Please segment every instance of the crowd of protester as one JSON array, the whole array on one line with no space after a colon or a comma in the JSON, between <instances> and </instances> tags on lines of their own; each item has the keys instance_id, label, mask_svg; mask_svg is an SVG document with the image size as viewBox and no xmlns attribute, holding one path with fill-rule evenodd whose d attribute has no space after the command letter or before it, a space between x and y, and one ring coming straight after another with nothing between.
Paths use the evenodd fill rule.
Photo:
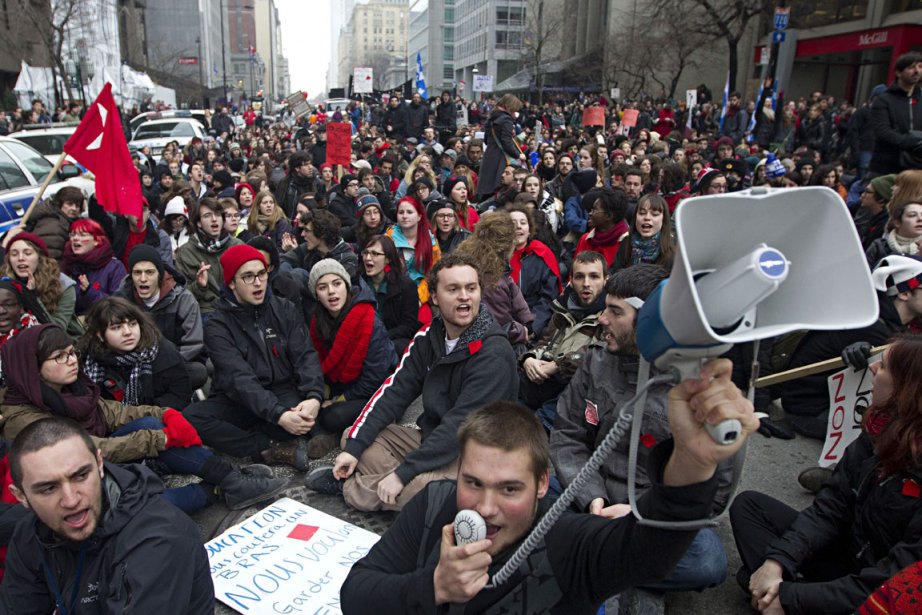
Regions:
<instances>
[{"instance_id":1,"label":"crowd of protester","mask_svg":"<svg viewBox=\"0 0 922 615\"><path fill-rule=\"evenodd\" d=\"M639 361L633 325L644 300L669 273L677 248L672 218L684 199L760 187L826 186L850 210L878 291L881 320L860 332L811 332L776 342L786 353L788 368L847 353L850 365L866 366L869 346L917 328L922 311L922 113L918 111L922 57L912 53L897 59L894 83L876 87L860 108L821 93L789 101L766 80L757 101L732 92L723 108L703 85L692 110L668 100L616 101L588 94L534 105L511 94L467 104L449 93L427 102L418 95L295 115L248 117L239 127L226 107L210 112L207 138L132 152L144 198L141 217L115 215L74 188L63 188L5 240L0 283L0 355L5 394L0 410L6 441L48 417L68 417L83 427L108 462L144 461L156 474L195 474L202 482L163 492L170 502L191 513L221 498L233 509L270 498L283 487L266 465L287 464L306 474L308 489L341 496L356 510L402 510L435 480L459 476L458 428L480 407L512 400L530 409L540 419L554 472L543 489L558 495L594 451L637 386ZM760 494L744 494L730 509L743 566L736 577L762 613L852 612L885 580L922 558L922 508L919 504L920 354L916 338L904 337L875 365L874 406L864 419L865 432L821 488L814 506L799 514ZM617 586L621 603L659 601L664 591L701 590L724 582L728 560L718 535L706 528L689 534L675 569ZM795 382L756 399L757 410L779 396L791 420L762 419L763 435L824 437L829 402L823 378ZM627 517L627 444L622 442L575 504L579 511L608 519ZM642 471L656 444L671 437L669 387L651 388L644 418L639 491L657 493L659 476ZM332 121L352 124L351 164L334 166L327 160L327 127ZM733 457L716 466L710 514L729 507ZM380 581L381 553L349 576L364 592ZM421 395L423 409L415 429L397 424L405 409ZM912 501L901 501L893 478L916 485ZM584 126L584 111L601 108L604 125ZM745 391L749 375L733 370L733 384ZM12 604L26 595L21 569ZM50 116L39 103L30 113L38 123ZM311 463L341 450L331 465ZM853 530L849 545L835 537ZM69 107L57 120L81 113ZM0 115L0 129L16 122Z\"/></svg>"}]
</instances>

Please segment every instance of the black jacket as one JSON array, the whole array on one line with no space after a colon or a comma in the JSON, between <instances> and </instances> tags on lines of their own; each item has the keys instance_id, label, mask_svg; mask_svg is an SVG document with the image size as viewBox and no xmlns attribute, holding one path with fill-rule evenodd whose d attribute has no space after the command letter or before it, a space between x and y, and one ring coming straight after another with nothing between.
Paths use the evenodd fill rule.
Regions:
<instances>
[{"instance_id":1,"label":"black jacket","mask_svg":"<svg viewBox=\"0 0 922 615\"><path fill-rule=\"evenodd\" d=\"M447 103L441 101L436 107L435 125L439 130L454 131L456 128L456 111L454 101L449 100Z\"/></svg>"},{"instance_id":2,"label":"black jacket","mask_svg":"<svg viewBox=\"0 0 922 615\"><path fill-rule=\"evenodd\" d=\"M873 152L869 168L870 172L880 174L898 173L904 169L900 162L900 151L911 151L922 146L922 138L910 135L909 130L922 131L922 88L918 85L914 88L912 97L907 96L905 91L895 82L873 102L871 109L871 123L875 137Z\"/></svg>"},{"instance_id":3,"label":"black jacket","mask_svg":"<svg viewBox=\"0 0 922 615\"><path fill-rule=\"evenodd\" d=\"M294 219L297 209L297 205L303 195L313 192L315 179L317 178L309 177L303 177L295 171L290 171L278 185L274 196L278 204L282 209L289 220Z\"/></svg>"},{"instance_id":4,"label":"black jacket","mask_svg":"<svg viewBox=\"0 0 922 615\"><path fill-rule=\"evenodd\" d=\"M904 568L922 559L922 507L919 497L902 492L907 480L922 484L922 473L915 471L898 474L881 481L879 477L879 460L874 453L871 438L864 433L847 448L843 458L810 507L801 512L784 534L773 542L765 556L776 561L786 570L785 579L793 579L797 570L813 554L829 545L847 545L842 551L850 552L851 560L842 564L850 573L826 582L781 582L779 597L786 614L791 615L818 613L841 614L853 613L878 586Z\"/></svg>"},{"instance_id":5,"label":"black jacket","mask_svg":"<svg viewBox=\"0 0 922 615\"><path fill-rule=\"evenodd\" d=\"M123 215L112 214L103 209L93 195L88 201L88 213L89 217L99 223L110 240L115 258L121 261L128 241L130 230L130 224L128 218ZM160 245L160 240L158 232L152 221L148 221L145 236L143 243L159 249ZM151 205L152 211L155 206Z\"/></svg>"},{"instance_id":6,"label":"black jacket","mask_svg":"<svg viewBox=\"0 0 922 615\"><path fill-rule=\"evenodd\" d=\"M477 191L478 201L482 201L486 198L491 197L502 184L502 174L505 168L507 157L517 160L521 153L516 146L513 140L515 133L515 126L513 117L507 112L502 110L493 110L484 128L484 139L485 147L479 173Z\"/></svg>"},{"instance_id":7,"label":"black jacket","mask_svg":"<svg viewBox=\"0 0 922 615\"><path fill-rule=\"evenodd\" d=\"M292 302L270 295L261 306L243 305L236 302L229 290L225 287L220 298L215 302L215 311L205 325L205 345L214 365L212 396L226 395L267 422L275 424L288 407L282 405L274 391L296 391L304 399L324 400L324 383L319 361L308 334L304 319Z\"/></svg>"},{"instance_id":8,"label":"black jacket","mask_svg":"<svg viewBox=\"0 0 922 615\"><path fill-rule=\"evenodd\" d=\"M310 272L314 264L325 258L332 258L340 262L349 274L353 282L357 281L358 269L358 257L349 244L342 240L330 250L330 252L323 254L308 249L306 244L301 244L296 248L282 255L280 261L280 269L285 272L297 268Z\"/></svg>"},{"instance_id":9,"label":"black jacket","mask_svg":"<svg viewBox=\"0 0 922 615\"><path fill-rule=\"evenodd\" d=\"M340 221L340 233L343 239L348 242L354 241L355 237L355 229L358 223L358 211L356 207L355 202L338 189L335 189L330 193L327 207L328 211L338 217Z\"/></svg>"},{"instance_id":10,"label":"black jacket","mask_svg":"<svg viewBox=\"0 0 922 615\"><path fill-rule=\"evenodd\" d=\"M384 293L375 293L377 301L376 310L380 316L391 340L403 339L403 343L413 337L422 326L418 319L419 302L416 284L405 274L398 277L399 283L395 284L388 283ZM363 276L361 284L370 287L370 283ZM398 354L403 348L396 348Z\"/></svg>"},{"instance_id":11,"label":"black jacket","mask_svg":"<svg viewBox=\"0 0 922 615\"><path fill-rule=\"evenodd\" d=\"M406 118L405 103L400 103L395 107L388 106L384 114L384 123L385 127L389 126L392 128L386 131L387 136L399 140L403 140L406 136Z\"/></svg>"},{"instance_id":12,"label":"black jacket","mask_svg":"<svg viewBox=\"0 0 922 615\"><path fill-rule=\"evenodd\" d=\"M661 530L639 525L631 514L615 521L600 516L567 512L557 521L522 566L502 586L481 590L469 603L458 605L458 613L483 614L511 613L594 614L605 599L628 588L664 578L689 547L696 531ZM411 499L391 526L363 559L354 564L340 592L343 612L376 615L448 612L435 605L433 574L440 557L441 527L452 522L457 511L455 482L437 480ZM637 502L643 517L662 520L684 520L707 515L716 490L716 480L680 487L662 486L661 475L671 450L671 441L654 447L648 475L658 477L648 493ZM488 571L492 577L510 557L521 541L494 557ZM539 501L536 519L542 517L552 502L547 497Z\"/></svg>"},{"instance_id":13,"label":"black jacket","mask_svg":"<svg viewBox=\"0 0 922 615\"><path fill-rule=\"evenodd\" d=\"M515 281L520 288L525 300L535 317L530 326L535 338L540 338L552 314L551 305L562 291L561 282L542 257L532 251L526 251L521 257L521 267L519 279Z\"/></svg>"},{"instance_id":14,"label":"black jacket","mask_svg":"<svg viewBox=\"0 0 922 615\"><path fill-rule=\"evenodd\" d=\"M81 615L121 613L181 613L185 615L211 615L214 611L214 591L207 557L198 528L188 516L159 496L164 486L151 470L139 464L118 465L105 462L105 476L102 487L103 512L97 528L89 539L79 544L60 540L31 513L20 522L10 544L3 586L6 610L17 615L46 614L55 611L55 601L43 571L43 560L53 572L65 601L69 601L74 586L80 549L85 545L87 549L80 590L72 612Z\"/></svg>"},{"instance_id":15,"label":"black jacket","mask_svg":"<svg viewBox=\"0 0 922 615\"><path fill-rule=\"evenodd\" d=\"M424 128L428 127L429 123L429 112L428 107L424 104L415 105L411 103L404 106L406 137L420 139Z\"/></svg>"},{"instance_id":16,"label":"black jacket","mask_svg":"<svg viewBox=\"0 0 922 615\"><path fill-rule=\"evenodd\" d=\"M158 352L151 364L152 373L150 379L141 377L142 395L137 405L150 405L181 410L190 404L193 392L184 362L175 345L161 334ZM117 365L112 357L98 358L99 363L105 367L105 379L99 386L102 398L121 401L127 386L131 371L129 367Z\"/></svg>"}]
</instances>

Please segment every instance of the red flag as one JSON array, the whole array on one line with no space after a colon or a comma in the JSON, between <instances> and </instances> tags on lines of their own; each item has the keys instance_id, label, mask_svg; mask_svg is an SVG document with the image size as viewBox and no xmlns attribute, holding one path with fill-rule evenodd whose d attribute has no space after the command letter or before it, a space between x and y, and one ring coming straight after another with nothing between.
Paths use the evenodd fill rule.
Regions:
<instances>
[{"instance_id":1,"label":"red flag","mask_svg":"<svg viewBox=\"0 0 922 615\"><path fill-rule=\"evenodd\" d=\"M119 214L135 216L140 219L142 214L142 194L138 173L132 163L122 128L120 117L111 90L111 83L107 82L97 98L88 109L77 129L64 145L64 151L71 156L95 175L95 192L97 200L105 210Z\"/></svg>"}]
</instances>

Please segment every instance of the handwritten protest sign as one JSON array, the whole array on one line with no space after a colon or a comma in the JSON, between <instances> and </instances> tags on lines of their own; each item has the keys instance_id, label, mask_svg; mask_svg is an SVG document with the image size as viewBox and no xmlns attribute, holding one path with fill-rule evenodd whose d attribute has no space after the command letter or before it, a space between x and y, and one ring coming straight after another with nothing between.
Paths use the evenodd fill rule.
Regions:
<instances>
[{"instance_id":1,"label":"handwritten protest sign","mask_svg":"<svg viewBox=\"0 0 922 615\"><path fill-rule=\"evenodd\" d=\"M604 108L597 106L592 106L584 109L582 116L582 126L605 126Z\"/></svg>"},{"instance_id":2,"label":"handwritten protest sign","mask_svg":"<svg viewBox=\"0 0 922 615\"><path fill-rule=\"evenodd\" d=\"M342 613L338 597L340 588L353 564L364 556L379 539L377 535L288 498L283 498L236 525L206 544L216 598L240 613L306 613L330 615Z\"/></svg>"},{"instance_id":3,"label":"handwritten protest sign","mask_svg":"<svg viewBox=\"0 0 922 615\"><path fill-rule=\"evenodd\" d=\"M622 121L622 125L626 127L632 127L636 126L639 114L639 111L635 109L628 109L623 112Z\"/></svg>"},{"instance_id":4,"label":"handwritten protest sign","mask_svg":"<svg viewBox=\"0 0 922 615\"><path fill-rule=\"evenodd\" d=\"M348 166L351 162L351 153L352 125L347 122L329 122L326 124L327 138L327 147L326 162L335 165L341 165Z\"/></svg>"},{"instance_id":5,"label":"handwritten protest sign","mask_svg":"<svg viewBox=\"0 0 922 615\"><path fill-rule=\"evenodd\" d=\"M829 398L831 402L827 426L827 437L819 461L820 467L830 467L839 461L848 445L861 434L861 414L871 403L871 371L867 369L857 371L849 366L828 378ZM869 358L869 364L879 360L880 354Z\"/></svg>"}]
</instances>

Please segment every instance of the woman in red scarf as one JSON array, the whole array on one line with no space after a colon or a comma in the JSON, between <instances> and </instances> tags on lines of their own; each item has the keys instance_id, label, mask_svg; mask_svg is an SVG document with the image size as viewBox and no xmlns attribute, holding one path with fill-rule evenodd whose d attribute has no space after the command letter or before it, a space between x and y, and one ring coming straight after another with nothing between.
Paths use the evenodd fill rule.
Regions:
<instances>
[{"instance_id":1,"label":"woman in red scarf","mask_svg":"<svg viewBox=\"0 0 922 615\"><path fill-rule=\"evenodd\" d=\"M514 204L506 208L515 226L514 250L510 262L512 273L512 280L518 285L527 304L535 316L532 326L533 335L539 339L551 315L551 304L562 291L561 276L558 262L555 254L547 245L534 238L535 231L534 212L523 205Z\"/></svg>"},{"instance_id":2,"label":"woman in red scarf","mask_svg":"<svg viewBox=\"0 0 922 615\"><path fill-rule=\"evenodd\" d=\"M581 236L574 253L574 257L580 252L590 250L601 253L604 257L609 268L611 270L621 242L629 236L629 226L624 219L628 206L627 197L623 191L604 188L592 191L584 197L584 202L592 203L589 215L589 225L592 229Z\"/></svg>"},{"instance_id":3,"label":"woman in red scarf","mask_svg":"<svg viewBox=\"0 0 922 615\"><path fill-rule=\"evenodd\" d=\"M364 284L353 288L348 272L335 259L323 259L313 266L309 278L309 288L317 301L309 328L311 339L320 359L327 390L326 400L322 404L314 437L307 443L310 458L321 458L337 446L342 431L353 423L371 396L391 373L397 362L397 357L386 328L376 313L374 292Z\"/></svg>"},{"instance_id":4,"label":"woman in red scarf","mask_svg":"<svg viewBox=\"0 0 922 615\"><path fill-rule=\"evenodd\" d=\"M65 246L61 269L78 283L76 310L77 315L85 314L95 302L112 294L118 289L127 272L122 262L115 258L111 244L102 227L92 219L81 219L72 224L69 239Z\"/></svg>"}]
</instances>

